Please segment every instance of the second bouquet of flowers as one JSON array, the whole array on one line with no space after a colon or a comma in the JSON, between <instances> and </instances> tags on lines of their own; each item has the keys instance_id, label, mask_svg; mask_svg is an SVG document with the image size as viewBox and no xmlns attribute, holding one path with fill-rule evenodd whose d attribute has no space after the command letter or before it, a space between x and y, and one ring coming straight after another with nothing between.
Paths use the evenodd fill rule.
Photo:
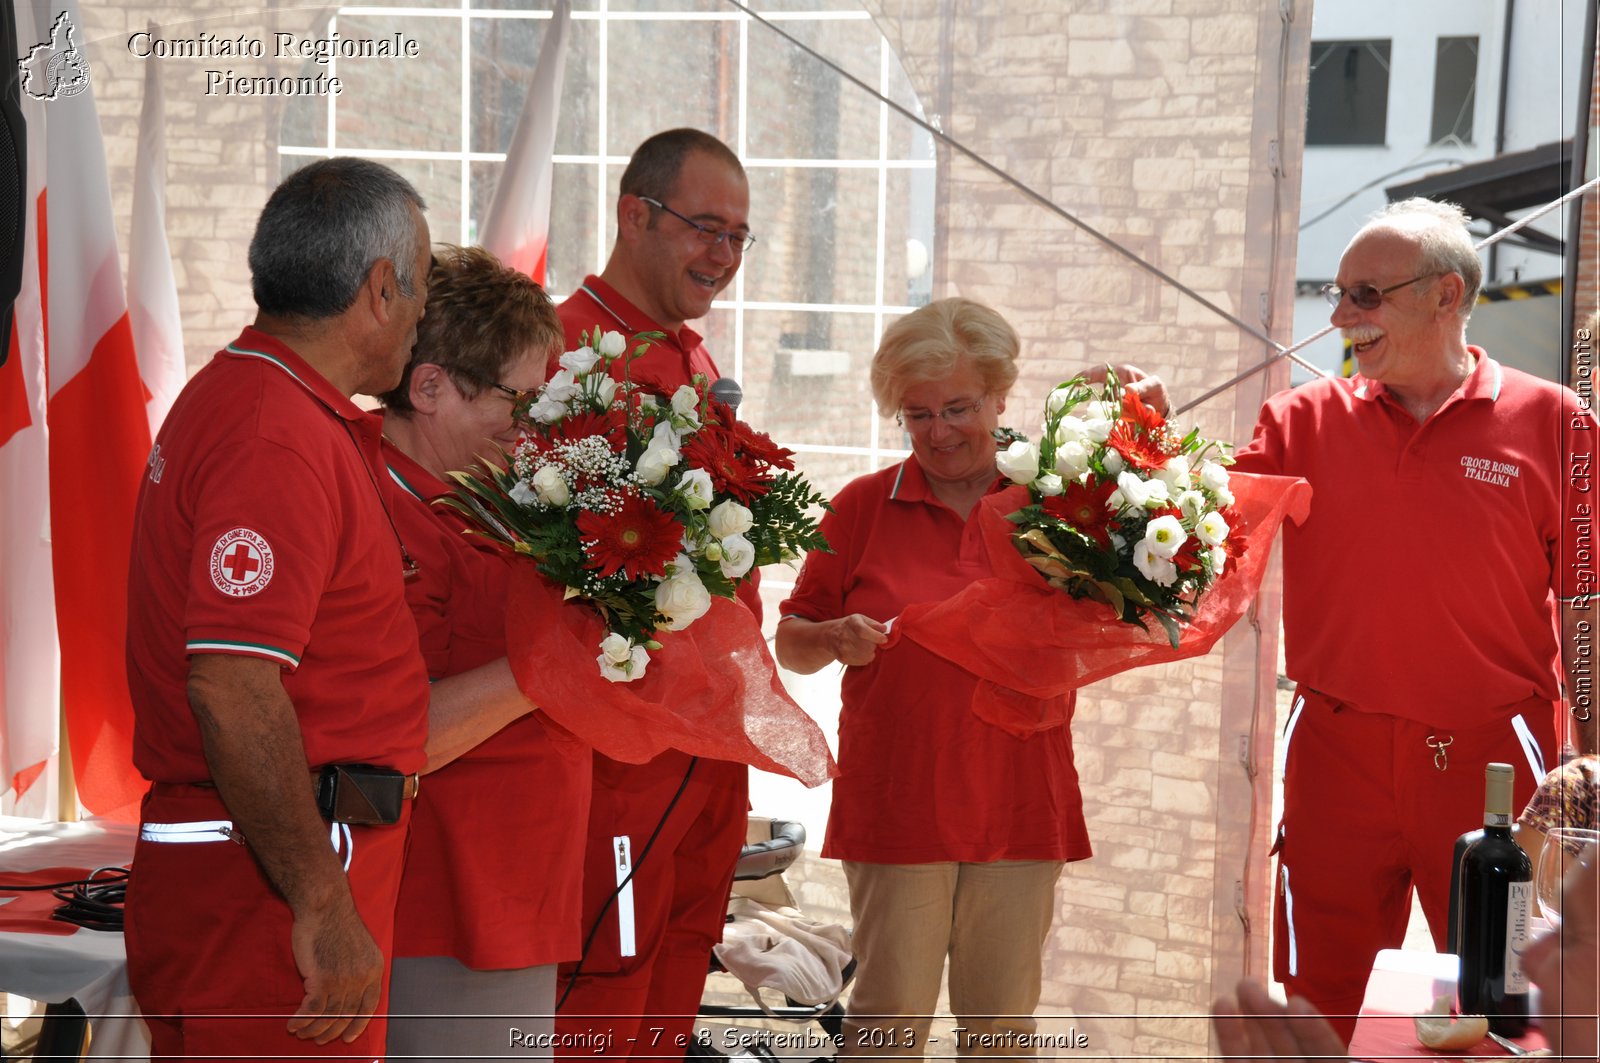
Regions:
<instances>
[{"instance_id":1,"label":"second bouquet of flowers","mask_svg":"<svg viewBox=\"0 0 1600 1063\"><path fill-rule=\"evenodd\" d=\"M480 473L456 473L457 493L443 502L464 515L475 534L533 562L545 585L519 577L512 604L513 619L530 620L524 599L557 588L560 601L582 608L582 617L554 606L561 622L538 632L511 630L511 645L539 657L523 689L542 705L563 682L578 701L611 701L633 713L704 694L723 706L722 725L742 719L739 690L770 687L790 707L778 684L753 616L731 601L762 565L793 560L804 550L828 549L811 514L827 502L794 471L790 452L736 418L701 377L661 398L630 382L625 367L660 334L642 333L630 342L619 333L596 331L560 358L560 368L517 413L527 428L502 467L487 464ZM665 741L689 752L719 755L705 719L686 722L675 703L666 727L682 733ZM646 675L669 645L680 647L666 676ZM573 640L588 640L586 660L573 660ZM604 692L609 684L641 688L637 695ZM682 641L696 625L706 646ZM738 666L748 674L732 677L725 669ZM697 738L713 740L713 747L695 745ZM815 750L810 734L801 744Z\"/></svg>"},{"instance_id":2,"label":"second bouquet of flowers","mask_svg":"<svg viewBox=\"0 0 1600 1063\"><path fill-rule=\"evenodd\" d=\"M1106 384L1093 385L1078 377L1056 388L1048 397L1040 443L1015 440L996 459L1002 474L1030 491L1028 503L1007 518L1019 528L1013 539L1022 556L1056 588L1072 596L1103 601L1125 622L1146 626L1151 617L1162 625L1173 648L1179 647L1182 623L1192 619L1202 595L1244 551L1245 531L1221 448L1193 430L1180 438L1157 412L1109 375Z\"/></svg>"},{"instance_id":3,"label":"second bouquet of flowers","mask_svg":"<svg viewBox=\"0 0 1600 1063\"><path fill-rule=\"evenodd\" d=\"M1245 612L1261 584L1274 535L1284 519L1301 520L1309 505L1309 486L1294 478L1230 474L1220 447L1192 431L1180 435L1157 413L1109 375L1105 385L1076 378L1052 390L1046 402L1042 437L1037 444L1008 431L998 442L997 467L1012 484L983 498L975 517L994 577L978 580L945 601L910 605L895 622L895 631L979 677L972 710L992 724L1021 735L1064 724L1072 713L1072 691L1127 669L1205 654Z\"/></svg>"}]
</instances>

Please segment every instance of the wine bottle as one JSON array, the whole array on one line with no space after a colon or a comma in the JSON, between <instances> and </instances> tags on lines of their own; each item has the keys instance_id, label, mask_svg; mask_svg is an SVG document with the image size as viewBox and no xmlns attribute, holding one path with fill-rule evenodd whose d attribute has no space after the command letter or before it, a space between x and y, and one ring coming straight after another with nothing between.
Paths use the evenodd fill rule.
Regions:
<instances>
[{"instance_id":1,"label":"wine bottle","mask_svg":"<svg viewBox=\"0 0 1600 1063\"><path fill-rule=\"evenodd\" d=\"M1486 1015L1493 1032L1510 1038L1524 1033L1528 1026L1528 980L1520 961L1528 934L1532 871L1531 860L1511 836L1511 800L1514 769L1506 763L1487 764L1484 826L1482 836L1469 843L1459 864L1456 941L1460 963L1457 1004L1461 1015Z\"/></svg>"}]
</instances>

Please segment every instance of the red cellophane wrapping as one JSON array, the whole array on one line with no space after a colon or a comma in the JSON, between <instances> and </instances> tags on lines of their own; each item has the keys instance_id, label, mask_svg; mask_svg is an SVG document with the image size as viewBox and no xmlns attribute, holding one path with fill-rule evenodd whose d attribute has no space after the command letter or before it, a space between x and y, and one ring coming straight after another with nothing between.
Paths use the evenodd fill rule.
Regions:
<instances>
[{"instance_id":1,"label":"red cellophane wrapping","mask_svg":"<svg viewBox=\"0 0 1600 1063\"><path fill-rule=\"evenodd\" d=\"M579 599L563 600L563 589L539 574L531 563L513 563L507 617L508 658L519 687L551 719L606 756L628 763L642 763L669 749L712 759L740 762L817 786L837 773L825 737L812 719L785 693L757 622L747 608L728 599L714 598L710 611L684 630L657 632L660 649L651 651L645 675L630 682L614 683L602 678L595 659L607 629L596 609Z\"/></svg>"},{"instance_id":2,"label":"red cellophane wrapping","mask_svg":"<svg viewBox=\"0 0 1600 1063\"><path fill-rule=\"evenodd\" d=\"M983 720L1023 736L1065 723L1071 715L1072 691L1128 669L1203 655L1242 617L1257 593L1269 559L1272 540L1285 518L1300 522L1309 510L1311 487L1302 479L1234 473L1229 480L1245 543L1244 555L1204 594L1194 620L1182 626L1179 646L1173 649L1161 624L1151 619L1148 629L1121 621L1105 602L1074 598L1054 588L1021 555L1010 540L1017 527L1005 518L1028 503L1028 490L1018 485L985 497L980 504L980 530L996 576L974 582L949 600L908 606L894 623L892 638L906 637L979 677L972 708Z\"/></svg>"}]
</instances>

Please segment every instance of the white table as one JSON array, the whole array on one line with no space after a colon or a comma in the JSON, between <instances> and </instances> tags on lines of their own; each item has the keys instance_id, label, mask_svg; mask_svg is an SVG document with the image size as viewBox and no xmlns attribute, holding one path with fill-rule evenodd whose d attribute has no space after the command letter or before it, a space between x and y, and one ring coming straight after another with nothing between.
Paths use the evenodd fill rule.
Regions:
<instances>
[{"instance_id":1,"label":"white table","mask_svg":"<svg viewBox=\"0 0 1600 1063\"><path fill-rule=\"evenodd\" d=\"M149 1035L129 990L123 934L79 929L69 936L0 931L0 990L51 1004L76 999L90 1020L93 1034L89 1057L144 1062L149 1057ZM137 828L130 824L90 822L71 824L0 816L0 873L32 871L48 867L81 867L124 866L131 860Z\"/></svg>"}]
</instances>

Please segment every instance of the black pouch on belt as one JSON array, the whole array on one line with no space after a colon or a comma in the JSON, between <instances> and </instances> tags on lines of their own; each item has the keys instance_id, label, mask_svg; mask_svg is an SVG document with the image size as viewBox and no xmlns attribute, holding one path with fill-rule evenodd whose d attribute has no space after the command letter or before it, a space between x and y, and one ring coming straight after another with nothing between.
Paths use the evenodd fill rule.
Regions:
<instances>
[{"instance_id":1,"label":"black pouch on belt","mask_svg":"<svg viewBox=\"0 0 1600 1063\"><path fill-rule=\"evenodd\" d=\"M331 764L321 768L316 787L317 805L323 817L331 822L353 825L390 825L399 822L410 777L391 769L362 764Z\"/></svg>"}]
</instances>

